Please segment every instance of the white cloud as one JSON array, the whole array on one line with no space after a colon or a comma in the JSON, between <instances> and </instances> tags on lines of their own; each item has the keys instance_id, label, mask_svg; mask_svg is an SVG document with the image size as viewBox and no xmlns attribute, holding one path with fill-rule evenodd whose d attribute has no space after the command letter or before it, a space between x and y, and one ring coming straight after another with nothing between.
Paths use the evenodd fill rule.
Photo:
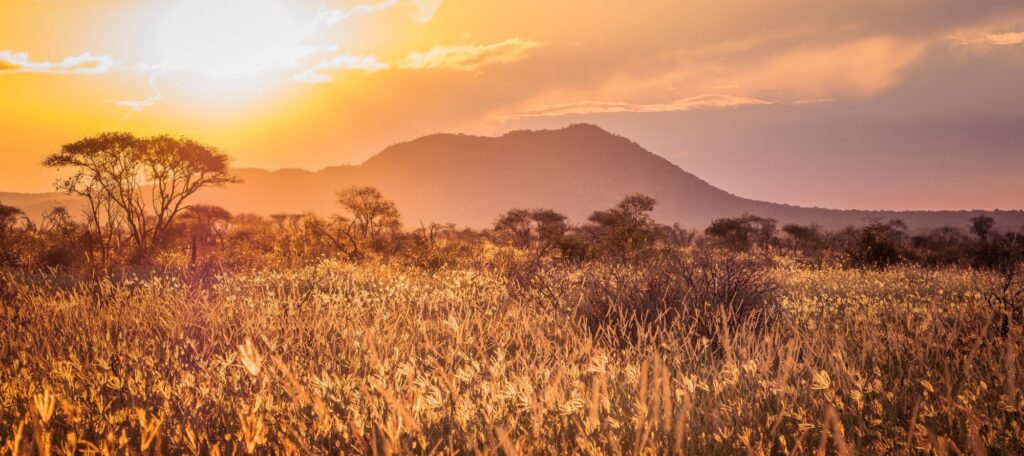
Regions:
<instances>
[{"instance_id":1,"label":"white cloud","mask_svg":"<svg viewBox=\"0 0 1024 456\"><path fill-rule=\"evenodd\" d=\"M398 0L386 0L372 4L360 4L344 10L329 10L321 11L316 17L313 22L313 27L326 26L333 26L340 22L347 20L356 15L366 14L389 9L399 4Z\"/></svg>"},{"instance_id":2,"label":"white cloud","mask_svg":"<svg viewBox=\"0 0 1024 456\"><path fill-rule=\"evenodd\" d=\"M413 0L411 5L413 9L412 18L418 23L424 23L431 20L439 7L441 6L442 0Z\"/></svg>"},{"instance_id":3,"label":"white cloud","mask_svg":"<svg viewBox=\"0 0 1024 456\"><path fill-rule=\"evenodd\" d=\"M316 64L314 68L321 70L333 69L334 70L353 70L376 71L386 69L390 66L379 61L378 57L370 55L366 56L360 56L347 52L343 54L329 59L322 60Z\"/></svg>"},{"instance_id":4,"label":"white cloud","mask_svg":"<svg viewBox=\"0 0 1024 456\"><path fill-rule=\"evenodd\" d=\"M473 71L483 66L496 63L511 63L525 58L529 50L537 47L541 44L516 37L497 43L485 45L439 45L425 52L412 52L401 61L398 66L404 69L451 69L461 71Z\"/></svg>"},{"instance_id":5,"label":"white cloud","mask_svg":"<svg viewBox=\"0 0 1024 456\"><path fill-rule=\"evenodd\" d=\"M430 21L441 4L443 0L385 0L377 3L367 4L360 4L347 9L326 10L319 13L313 23L318 26L322 25L331 26L355 16L386 10L398 6L409 8L410 17L417 23L424 23Z\"/></svg>"},{"instance_id":6,"label":"white cloud","mask_svg":"<svg viewBox=\"0 0 1024 456\"><path fill-rule=\"evenodd\" d=\"M752 98L721 94L706 94L665 103L640 104L610 101L584 101L568 103L543 105L506 113L499 115L499 119L503 121L534 117L552 117L570 115L580 115L610 113L642 113L687 111L697 109L717 108L738 106L775 104L774 102Z\"/></svg>"},{"instance_id":7,"label":"white cloud","mask_svg":"<svg viewBox=\"0 0 1024 456\"><path fill-rule=\"evenodd\" d=\"M162 98L161 94L156 94L141 100L125 100L116 102L116 105L129 108L134 111L140 111L154 104Z\"/></svg>"},{"instance_id":8,"label":"white cloud","mask_svg":"<svg viewBox=\"0 0 1024 456\"><path fill-rule=\"evenodd\" d=\"M294 81L310 84L317 84L329 82L334 79L330 76L323 73L324 71L335 70L357 70L369 72L381 71L389 68L388 64L380 62L379 58L371 55L365 56L361 56L346 52L346 53L327 59L322 60L311 67L306 69L294 77Z\"/></svg>"},{"instance_id":9,"label":"white cloud","mask_svg":"<svg viewBox=\"0 0 1024 456\"><path fill-rule=\"evenodd\" d=\"M116 62L111 56L94 54L89 51L76 56L67 57L58 62L38 61L30 61L28 52L0 51L0 73L42 73L65 74L101 74L109 71L116 66Z\"/></svg>"},{"instance_id":10,"label":"white cloud","mask_svg":"<svg viewBox=\"0 0 1024 456\"><path fill-rule=\"evenodd\" d=\"M308 84L318 84L327 83L333 81L333 77L320 73L319 73L312 69L308 69L296 75L292 78L297 82Z\"/></svg>"}]
</instances>

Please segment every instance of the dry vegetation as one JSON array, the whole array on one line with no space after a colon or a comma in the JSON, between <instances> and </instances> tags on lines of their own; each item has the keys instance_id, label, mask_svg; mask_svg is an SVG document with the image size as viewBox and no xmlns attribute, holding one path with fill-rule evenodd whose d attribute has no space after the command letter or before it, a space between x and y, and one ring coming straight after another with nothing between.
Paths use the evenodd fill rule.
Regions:
<instances>
[{"instance_id":1,"label":"dry vegetation","mask_svg":"<svg viewBox=\"0 0 1024 456\"><path fill-rule=\"evenodd\" d=\"M696 312L672 311L696 304L692 296L733 296L715 285L737 272L722 272L708 281L680 279L680 271L704 271L698 260L621 266L608 262L572 263L525 260L506 250L490 248L482 259L432 270L371 259L356 263L328 260L311 267L230 273L200 285L178 274L80 280L57 274L7 273L0 283L0 443L6 453L322 454L418 453L755 454L858 453L1013 454L1024 449L1019 360L1021 330L1000 304L1005 295L995 274L964 269L926 269L906 265L881 271L802 267L782 259L746 278L766 287L763 305L778 300L782 310L739 319L723 305ZM639 295L654 306L622 314Z\"/></svg>"}]
</instances>

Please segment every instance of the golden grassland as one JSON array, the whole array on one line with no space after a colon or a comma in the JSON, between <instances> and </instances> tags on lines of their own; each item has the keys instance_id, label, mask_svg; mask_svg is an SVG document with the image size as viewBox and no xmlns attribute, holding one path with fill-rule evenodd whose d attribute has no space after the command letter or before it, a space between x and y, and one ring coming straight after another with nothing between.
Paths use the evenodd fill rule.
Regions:
<instances>
[{"instance_id":1,"label":"golden grassland","mask_svg":"<svg viewBox=\"0 0 1024 456\"><path fill-rule=\"evenodd\" d=\"M460 267L431 272L375 261L357 265L328 261L315 266L275 271L230 273L201 288L171 276L71 284L56 276L7 273L8 291L0 313L0 453L343 454L438 453L730 454L859 453L1010 454L1023 450L1019 359L1020 330L1005 327L986 297L997 278L970 270L903 267L883 271L808 269L782 260L770 273L780 281L783 317L767 328L721 326L713 339L699 336L683 321L650 325L625 341L613 338L615 327L596 333L573 312L591 294L593 265L553 265L542 273L549 286L519 290L493 267Z\"/></svg>"}]
</instances>

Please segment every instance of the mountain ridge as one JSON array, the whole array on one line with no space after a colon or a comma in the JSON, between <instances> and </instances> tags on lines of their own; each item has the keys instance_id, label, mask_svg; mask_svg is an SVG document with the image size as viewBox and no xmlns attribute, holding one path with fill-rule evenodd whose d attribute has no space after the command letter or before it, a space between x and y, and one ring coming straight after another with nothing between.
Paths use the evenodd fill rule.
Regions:
<instances>
[{"instance_id":1,"label":"mountain ridge","mask_svg":"<svg viewBox=\"0 0 1024 456\"><path fill-rule=\"evenodd\" d=\"M314 212L324 214L338 212L334 193L349 186L374 185L397 203L407 226L436 222L479 228L488 226L503 212L514 207L547 207L567 214L573 222L583 222L591 212L612 206L628 193L645 193L660 200L653 216L661 222L700 229L715 218L751 214L775 218L782 223L815 223L832 229L861 224L872 218L902 218L915 230L946 226L965 226L972 215L991 214L1004 229L1024 226L1024 211L900 211L838 210L773 203L741 197L720 189L625 137L608 132L593 124L574 124L557 130L516 130L494 137L441 133L393 144L360 164L333 166L314 171L291 168L271 171L255 168L235 169L244 182L225 188L203 190L195 201L219 205L235 213L251 212L261 214ZM0 194L0 201L23 208L30 216L37 217L49 206L70 201L66 194Z\"/></svg>"}]
</instances>

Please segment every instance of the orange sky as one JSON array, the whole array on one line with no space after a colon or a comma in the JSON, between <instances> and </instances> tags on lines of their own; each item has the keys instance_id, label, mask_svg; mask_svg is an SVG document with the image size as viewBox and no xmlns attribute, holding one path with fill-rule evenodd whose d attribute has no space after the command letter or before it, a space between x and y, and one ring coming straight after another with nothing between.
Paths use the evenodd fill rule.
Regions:
<instances>
[{"instance_id":1,"label":"orange sky","mask_svg":"<svg viewBox=\"0 0 1024 456\"><path fill-rule=\"evenodd\" d=\"M0 9L0 191L47 191L55 175L38 163L63 143L105 130L186 134L226 150L240 166L317 168L360 161L392 143L439 131L493 134L520 127L556 127L579 121L593 122L627 136L722 188L750 197L806 205L877 208L1022 208L1024 157L1019 130L1024 130L1024 5L1018 0L871 0L826 2L807 0L650 0L646 1L536 0L502 1L412 0L3 0Z\"/></svg>"}]
</instances>

